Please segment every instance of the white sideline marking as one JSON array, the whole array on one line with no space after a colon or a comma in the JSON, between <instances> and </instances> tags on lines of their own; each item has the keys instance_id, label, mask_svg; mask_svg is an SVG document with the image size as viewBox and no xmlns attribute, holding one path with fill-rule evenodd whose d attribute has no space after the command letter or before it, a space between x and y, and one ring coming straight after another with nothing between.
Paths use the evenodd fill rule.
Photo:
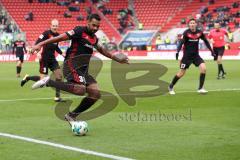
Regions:
<instances>
[{"instance_id":1,"label":"white sideline marking","mask_svg":"<svg viewBox=\"0 0 240 160\"><path fill-rule=\"evenodd\" d=\"M28 101L43 100L50 100L52 99L53 101L53 98L45 97L41 97L43 98L33 98L17 99L0 99L0 102L8 102L23 101ZM240 91L240 88L234 88L230 89L223 89L207 90L210 92L214 92L229 91ZM127 96L134 95L149 95L154 94L156 93L145 94L147 93L139 94L128 94L130 93L122 94L118 94L114 93L116 94L111 94L115 96L123 95ZM193 91L194 90L188 90L184 91L177 91L177 94L182 93L197 93L197 90ZM69 96L67 97L61 97L63 98L70 99L82 97L84 96ZM108 97L112 95L110 95L102 95L102 97Z\"/></svg>"},{"instance_id":2,"label":"white sideline marking","mask_svg":"<svg viewBox=\"0 0 240 160\"><path fill-rule=\"evenodd\" d=\"M130 158L117 156L109 154L102 153L89 150L87 150L79 148L68 146L60 144L44 141L31 138L15 135L10 134L6 133L1 133L0 131L0 136L1 136L9 138L16 139L33 143L35 143L50 146L57 148L61 148L62 149L74 151L86 154L93 155L110 159L117 160L135 160Z\"/></svg>"}]
</instances>

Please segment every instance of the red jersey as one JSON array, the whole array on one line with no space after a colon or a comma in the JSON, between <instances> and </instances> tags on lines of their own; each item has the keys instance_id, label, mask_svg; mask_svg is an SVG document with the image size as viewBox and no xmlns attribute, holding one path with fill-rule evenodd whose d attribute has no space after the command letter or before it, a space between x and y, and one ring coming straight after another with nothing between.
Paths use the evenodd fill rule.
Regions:
<instances>
[{"instance_id":1,"label":"red jersey","mask_svg":"<svg viewBox=\"0 0 240 160\"><path fill-rule=\"evenodd\" d=\"M212 29L209 34L209 39L213 39L214 43L213 41L213 47L221 47L225 46L224 34L225 35L227 35L228 34L226 30L225 29L221 29L217 30L216 29Z\"/></svg>"}]
</instances>

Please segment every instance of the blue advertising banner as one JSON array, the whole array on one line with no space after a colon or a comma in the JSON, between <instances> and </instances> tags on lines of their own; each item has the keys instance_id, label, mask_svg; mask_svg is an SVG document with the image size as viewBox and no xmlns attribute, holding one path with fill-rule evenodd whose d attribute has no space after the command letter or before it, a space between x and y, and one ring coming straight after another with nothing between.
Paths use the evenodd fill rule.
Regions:
<instances>
[{"instance_id":1,"label":"blue advertising banner","mask_svg":"<svg viewBox=\"0 0 240 160\"><path fill-rule=\"evenodd\" d=\"M157 31L151 30L145 30L147 31L143 30L145 31L132 31L128 32L128 34L124 37L123 42L132 42L130 43L134 46L146 45L150 45L151 41L153 37L156 32Z\"/></svg>"}]
</instances>

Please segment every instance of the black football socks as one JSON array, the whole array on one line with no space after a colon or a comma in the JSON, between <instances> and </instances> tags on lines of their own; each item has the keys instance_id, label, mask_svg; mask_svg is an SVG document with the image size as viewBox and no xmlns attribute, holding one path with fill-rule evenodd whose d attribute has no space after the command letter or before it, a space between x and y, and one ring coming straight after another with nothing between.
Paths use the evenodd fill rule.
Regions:
<instances>
[{"instance_id":1,"label":"black football socks","mask_svg":"<svg viewBox=\"0 0 240 160\"><path fill-rule=\"evenodd\" d=\"M206 74L205 73L201 73L200 75L199 82L199 89L202 89L205 81L205 76Z\"/></svg>"},{"instance_id":2,"label":"black football socks","mask_svg":"<svg viewBox=\"0 0 240 160\"><path fill-rule=\"evenodd\" d=\"M35 81L35 82L40 80L40 76L29 76L25 79L28 81L30 80Z\"/></svg>"},{"instance_id":3,"label":"black football socks","mask_svg":"<svg viewBox=\"0 0 240 160\"><path fill-rule=\"evenodd\" d=\"M85 111L91 107L97 100L98 99L88 98L90 97L85 97L81 102L78 107L73 110L72 113L79 115L81 113Z\"/></svg>"},{"instance_id":4,"label":"black football socks","mask_svg":"<svg viewBox=\"0 0 240 160\"><path fill-rule=\"evenodd\" d=\"M175 87L174 86L180 78L176 75L175 75L170 85L168 86L171 88Z\"/></svg>"},{"instance_id":5,"label":"black football socks","mask_svg":"<svg viewBox=\"0 0 240 160\"><path fill-rule=\"evenodd\" d=\"M16 70L17 74L20 74L21 72L22 67L18 66L17 65Z\"/></svg>"}]
</instances>

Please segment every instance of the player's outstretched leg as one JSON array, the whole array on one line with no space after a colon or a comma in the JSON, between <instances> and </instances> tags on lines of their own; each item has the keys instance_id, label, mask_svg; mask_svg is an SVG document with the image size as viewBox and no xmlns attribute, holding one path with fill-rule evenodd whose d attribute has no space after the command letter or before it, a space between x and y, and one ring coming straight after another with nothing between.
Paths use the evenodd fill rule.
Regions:
<instances>
[{"instance_id":1,"label":"player's outstretched leg","mask_svg":"<svg viewBox=\"0 0 240 160\"><path fill-rule=\"evenodd\" d=\"M47 76L33 84L32 87L33 91L35 89L41 88L46 86L50 87L57 88L60 90L77 95L84 95L86 91L86 87L82 84L80 84L69 82L63 82L55 81L51 80L49 76Z\"/></svg>"},{"instance_id":2,"label":"player's outstretched leg","mask_svg":"<svg viewBox=\"0 0 240 160\"><path fill-rule=\"evenodd\" d=\"M198 93L204 94L208 92L209 91L205 90L203 86L204 86L205 79L206 73L206 67L205 63L201 63L199 66L200 71L199 84Z\"/></svg>"},{"instance_id":3,"label":"player's outstretched leg","mask_svg":"<svg viewBox=\"0 0 240 160\"><path fill-rule=\"evenodd\" d=\"M98 85L96 84L98 83L93 83L89 85L88 85L86 89L86 91L88 94L88 96L84 98L83 99L77 108L76 108L71 112L69 112L69 113L65 115L65 119L69 122L70 125L72 121L75 121L77 116L88 109L101 97Z\"/></svg>"},{"instance_id":4,"label":"player's outstretched leg","mask_svg":"<svg viewBox=\"0 0 240 160\"><path fill-rule=\"evenodd\" d=\"M29 76L27 73L21 81L21 85L22 87L30 80L35 81L36 82L40 80L40 76Z\"/></svg>"},{"instance_id":5,"label":"player's outstretched leg","mask_svg":"<svg viewBox=\"0 0 240 160\"><path fill-rule=\"evenodd\" d=\"M175 84L176 84L179 79L185 75L186 70L182 69L174 76L174 77L171 82L168 88L169 90L169 94L174 95L175 95L175 92L173 88Z\"/></svg>"}]
</instances>

